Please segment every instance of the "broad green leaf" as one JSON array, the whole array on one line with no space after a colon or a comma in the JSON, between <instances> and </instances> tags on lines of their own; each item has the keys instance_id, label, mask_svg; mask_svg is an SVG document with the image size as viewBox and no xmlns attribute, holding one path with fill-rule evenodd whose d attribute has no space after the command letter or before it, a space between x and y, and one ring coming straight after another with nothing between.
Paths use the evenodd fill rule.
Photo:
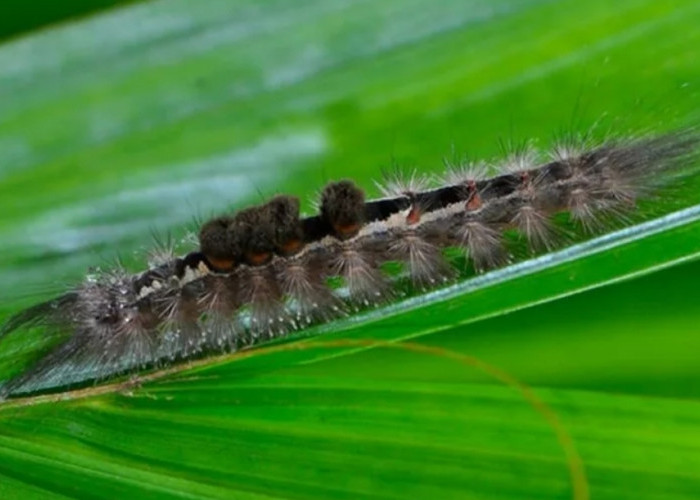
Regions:
<instances>
[{"instance_id":1,"label":"broad green leaf","mask_svg":"<svg viewBox=\"0 0 700 500\"><path fill-rule=\"evenodd\" d=\"M499 154L498 139L516 142L532 137L545 147L557 133L593 129L593 134L654 132L698 123L700 4L694 2L533 0L428 2L424 0L264 2L171 0L145 3L0 45L0 293L4 315L79 280L89 265L107 266L118 255L135 267L153 229L182 236L192 217L241 206L281 190L310 198L330 178L352 177L372 191L381 167L396 162L436 174L451 151L487 158ZM700 270L699 181L690 180L669 198L651 201L644 207L664 215L611 234L338 322L306 330L265 350L215 357L150 375L138 383L99 386L75 393L0 403L0 497L5 498L288 498L664 498L695 498L700 492L699 392L696 280ZM17 370L35 352L37 339L19 336L0 343L0 377Z\"/></svg>"}]
</instances>

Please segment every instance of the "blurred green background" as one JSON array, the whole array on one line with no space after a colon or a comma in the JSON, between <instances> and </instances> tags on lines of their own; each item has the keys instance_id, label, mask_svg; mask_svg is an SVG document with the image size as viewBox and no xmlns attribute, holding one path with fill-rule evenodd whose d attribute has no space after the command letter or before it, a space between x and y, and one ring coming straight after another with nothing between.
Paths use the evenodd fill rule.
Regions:
<instances>
[{"instance_id":1,"label":"blurred green background","mask_svg":"<svg viewBox=\"0 0 700 500\"><path fill-rule=\"evenodd\" d=\"M0 317L66 288L93 266L109 267L117 256L138 270L155 232L182 235L195 218L256 202L279 191L300 195L308 212L319 188L330 179L353 177L373 195L380 169L395 163L427 173L442 173L444 157L492 158L503 153L498 141L518 143L528 139L544 149L562 132L639 134L698 124L700 71L700 2L688 0L668 1L479 0L432 2L425 0L167 1L141 3L10 39L0 49ZM570 498L573 490L551 429L514 393L475 370L442 358L385 349L290 352L211 366L191 376L150 385L134 392L29 408L0 407L0 493L9 498L57 494L87 498L131 495L225 497L363 498ZM496 283L471 281L449 295L433 294L399 309L385 308L348 321L303 332L327 338L405 338L479 357L530 385L555 408L584 458L594 498L697 498L700 484L700 383L697 290L700 227L695 217L683 225L549 264L545 259L520 277L501 272ZM0 376L19 370L36 347L34 338L16 335L0 343ZM699 203L698 180L693 178L670 196L647 203L648 211L660 214Z\"/></svg>"},{"instance_id":2,"label":"blurred green background","mask_svg":"<svg viewBox=\"0 0 700 500\"><path fill-rule=\"evenodd\" d=\"M141 0L76 0L64 1L44 0L30 3L20 0L4 0L0 5L0 40L16 37L28 32L63 22L75 21L79 18L98 13L103 10L124 5L133 4Z\"/></svg>"}]
</instances>

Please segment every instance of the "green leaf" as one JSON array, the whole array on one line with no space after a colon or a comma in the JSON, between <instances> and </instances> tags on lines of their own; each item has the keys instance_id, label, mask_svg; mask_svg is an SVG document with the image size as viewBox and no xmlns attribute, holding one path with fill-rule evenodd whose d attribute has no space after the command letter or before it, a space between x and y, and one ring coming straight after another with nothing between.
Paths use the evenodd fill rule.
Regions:
<instances>
[{"instance_id":1,"label":"green leaf","mask_svg":"<svg viewBox=\"0 0 700 500\"><path fill-rule=\"evenodd\" d=\"M667 214L620 231L339 322L319 326L265 348L178 365L130 381L0 403L0 498L589 498L694 498L700 490L699 386L696 276L700 275L700 183L695 177L665 200L654 200L646 207ZM172 0L142 4L0 45L0 232L2 312L7 314L48 294L24 291L81 278L89 265L105 265L118 254L134 265L153 228L175 231L194 216L241 206L280 190L310 197L328 178L353 177L370 189L381 165L395 160L427 172L441 172L441 157L453 148L484 158L497 154L498 139L540 138L542 147L559 131L584 131L603 116L593 135L665 130L697 123L700 32L698 2L532 0L445 2L418 0L349 3L341 0L242 2ZM0 377L17 370L29 360L41 340L16 335L0 343Z\"/></svg>"}]
</instances>

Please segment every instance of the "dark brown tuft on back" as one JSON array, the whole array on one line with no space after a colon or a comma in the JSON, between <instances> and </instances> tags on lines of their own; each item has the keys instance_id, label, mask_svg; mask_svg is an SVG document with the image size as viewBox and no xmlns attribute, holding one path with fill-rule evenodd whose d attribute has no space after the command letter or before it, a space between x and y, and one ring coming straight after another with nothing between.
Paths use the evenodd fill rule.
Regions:
<instances>
[{"instance_id":1,"label":"dark brown tuft on back","mask_svg":"<svg viewBox=\"0 0 700 500\"><path fill-rule=\"evenodd\" d=\"M328 184L322 192L321 207L321 216L332 226L335 236L341 239L346 239L355 236L366 219L364 192L349 180L345 180Z\"/></svg>"},{"instance_id":2,"label":"dark brown tuft on back","mask_svg":"<svg viewBox=\"0 0 700 500\"><path fill-rule=\"evenodd\" d=\"M254 265L259 265L267 262L275 249L274 240L274 226L270 219L268 205L249 207L237 213L228 228L229 237L240 251L239 257L249 264Z\"/></svg>"},{"instance_id":3,"label":"dark brown tuft on back","mask_svg":"<svg viewBox=\"0 0 700 500\"><path fill-rule=\"evenodd\" d=\"M299 215L299 199L293 196L279 195L273 198L265 205L269 222L272 227L273 239L275 247L275 251L280 255L286 256L295 253L301 248L301 244L303 240L303 231Z\"/></svg>"},{"instance_id":4,"label":"dark brown tuft on back","mask_svg":"<svg viewBox=\"0 0 700 500\"><path fill-rule=\"evenodd\" d=\"M205 223L200 230L199 235L200 250L215 267L219 267L215 263L232 262L236 260L236 256L239 252L231 238L229 237L228 228L233 220L231 216L222 216L213 219Z\"/></svg>"}]
</instances>

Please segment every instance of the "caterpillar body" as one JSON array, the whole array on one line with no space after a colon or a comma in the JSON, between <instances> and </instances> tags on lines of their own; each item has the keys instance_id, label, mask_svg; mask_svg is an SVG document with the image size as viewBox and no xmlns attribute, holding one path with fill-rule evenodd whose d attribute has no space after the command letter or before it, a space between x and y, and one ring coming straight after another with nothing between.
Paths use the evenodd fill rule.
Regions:
<instances>
[{"instance_id":1,"label":"caterpillar body","mask_svg":"<svg viewBox=\"0 0 700 500\"><path fill-rule=\"evenodd\" d=\"M606 141L600 144L557 147L541 164L532 150L523 150L495 166L499 171L491 177L483 164L452 167L435 188L415 174L405 178L395 174L381 187L386 197L366 202L364 192L349 179L330 183L322 190L318 214L301 218L299 199L281 194L262 204L214 218L200 226L198 248L183 256L167 256L145 271L133 274L120 270L89 275L82 283L58 297L15 314L0 329L0 339L14 331L37 328L65 338L28 369L0 385L0 399L65 384L66 374L83 369L96 380L126 371L225 350L234 350L280 336L313 323L327 321L394 298L396 277L383 269L386 262L399 262L410 285L419 292L451 280L458 274L444 254L446 247L461 248L477 273L505 265L511 260L507 233L518 233L531 251L548 251L567 243L563 228L553 217L562 212L589 233L600 232L633 211L637 200L648 195L691 164L699 142L695 131L685 130L657 136Z\"/></svg>"}]
</instances>

